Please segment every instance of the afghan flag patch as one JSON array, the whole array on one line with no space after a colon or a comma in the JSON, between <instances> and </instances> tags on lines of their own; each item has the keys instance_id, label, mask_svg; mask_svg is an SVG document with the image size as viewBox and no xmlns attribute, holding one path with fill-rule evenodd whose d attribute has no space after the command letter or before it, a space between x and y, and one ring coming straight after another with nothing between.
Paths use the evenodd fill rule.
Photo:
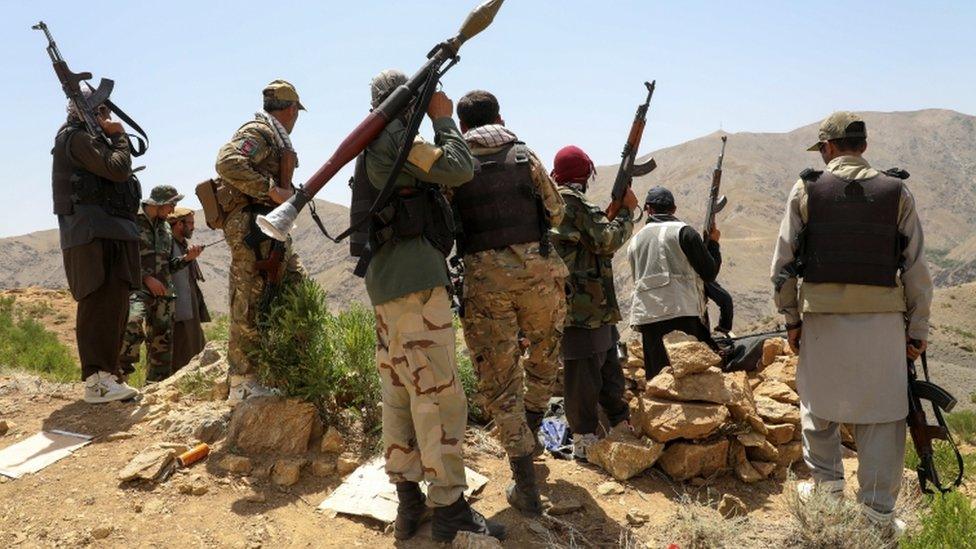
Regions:
<instances>
[{"instance_id":1,"label":"afghan flag patch","mask_svg":"<svg viewBox=\"0 0 976 549\"><path fill-rule=\"evenodd\" d=\"M239 144L238 149L240 153L246 156L250 157L254 155L257 151L259 147L257 141L251 138L246 138Z\"/></svg>"}]
</instances>

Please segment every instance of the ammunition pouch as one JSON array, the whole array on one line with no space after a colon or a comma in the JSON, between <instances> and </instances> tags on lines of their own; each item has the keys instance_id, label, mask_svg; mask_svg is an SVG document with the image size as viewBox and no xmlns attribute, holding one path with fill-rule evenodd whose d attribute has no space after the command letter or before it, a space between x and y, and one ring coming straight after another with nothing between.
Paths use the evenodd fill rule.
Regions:
<instances>
[{"instance_id":1,"label":"ammunition pouch","mask_svg":"<svg viewBox=\"0 0 976 549\"><path fill-rule=\"evenodd\" d=\"M70 180L72 192L72 203L80 205L93 205L100 206L110 215L127 219L134 221L139 210L141 199L141 185L137 177L132 173L124 183L116 183L108 180L86 171L76 170L71 176Z\"/></svg>"},{"instance_id":2,"label":"ammunition pouch","mask_svg":"<svg viewBox=\"0 0 976 549\"><path fill-rule=\"evenodd\" d=\"M425 184L417 188L395 196L389 203L374 216L372 229L371 250L377 250L390 241L396 242L423 236L445 256L449 255L454 243L454 228L453 215L448 203L436 186Z\"/></svg>"}]
</instances>

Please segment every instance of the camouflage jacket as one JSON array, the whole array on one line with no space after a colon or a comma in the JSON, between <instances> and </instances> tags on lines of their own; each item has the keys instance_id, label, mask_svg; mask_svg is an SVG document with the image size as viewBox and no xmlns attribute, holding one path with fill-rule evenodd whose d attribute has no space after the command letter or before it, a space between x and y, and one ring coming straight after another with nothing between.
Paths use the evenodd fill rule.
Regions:
<instances>
[{"instance_id":1,"label":"camouflage jacket","mask_svg":"<svg viewBox=\"0 0 976 549\"><path fill-rule=\"evenodd\" d=\"M261 120L253 120L246 123L237 130L230 141L220 148L216 162L216 171L224 183L218 197L222 207L230 213L251 203L257 203L269 206L275 205L268 196L268 192L276 183L279 172L280 152L275 140L274 129Z\"/></svg>"},{"instance_id":2,"label":"camouflage jacket","mask_svg":"<svg viewBox=\"0 0 976 549\"><path fill-rule=\"evenodd\" d=\"M632 212L623 207L613 221L608 220L604 211L589 201L583 193L570 187L562 186L559 191L565 201L565 214L560 224L551 230L552 244L568 268L571 291L566 326L592 329L618 322L621 318L615 292L612 265L613 254L626 242L633 232Z\"/></svg>"},{"instance_id":3,"label":"camouflage jacket","mask_svg":"<svg viewBox=\"0 0 976 549\"><path fill-rule=\"evenodd\" d=\"M155 278L165 286L169 295L174 295L173 274L189 264L180 257L173 257L172 253L174 240L169 223L165 220L151 220L141 209L137 216L137 223L140 235L140 253L141 273L143 278L150 276Z\"/></svg>"}]
</instances>

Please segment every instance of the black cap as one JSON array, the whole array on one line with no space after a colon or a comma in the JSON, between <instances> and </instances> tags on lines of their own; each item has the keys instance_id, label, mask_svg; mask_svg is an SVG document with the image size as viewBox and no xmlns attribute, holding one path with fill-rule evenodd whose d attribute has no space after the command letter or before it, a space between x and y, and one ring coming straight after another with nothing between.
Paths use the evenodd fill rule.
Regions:
<instances>
[{"instance_id":1,"label":"black cap","mask_svg":"<svg viewBox=\"0 0 976 549\"><path fill-rule=\"evenodd\" d=\"M668 209L676 207L673 194L666 188L659 186L655 186L648 190L644 204Z\"/></svg>"}]
</instances>

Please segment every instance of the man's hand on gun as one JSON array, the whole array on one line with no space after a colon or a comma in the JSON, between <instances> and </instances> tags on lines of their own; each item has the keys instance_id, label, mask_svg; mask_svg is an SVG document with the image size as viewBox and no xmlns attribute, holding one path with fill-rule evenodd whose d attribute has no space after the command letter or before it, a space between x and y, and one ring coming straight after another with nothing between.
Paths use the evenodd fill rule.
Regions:
<instances>
[{"instance_id":1,"label":"man's hand on gun","mask_svg":"<svg viewBox=\"0 0 976 549\"><path fill-rule=\"evenodd\" d=\"M291 189L286 189L275 185L269 189L268 194L272 201L279 205L287 201L295 192Z\"/></svg>"},{"instance_id":2,"label":"man's hand on gun","mask_svg":"<svg viewBox=\"0 0 976 549\"><path fill-rule=\"evenodd\" d=\"M202 252L204 247L200 245L191 245L188 249L187 253L183 256L185 261L191 261L195 259L200 256Z\"/></svg>"},{"instance_id":3,"label":"man's hand on gun","mask_svg":"<svg viewBox=\"0 0 976 549\"><path fill-rule=\"evenodd\" d=\"M432 122L433 121L438 119L452 116L454 109L452 100L442 91L437 91L432 96L427 111L428 116Z\"/></svg>"},{"instance_id":4,"label":"man's hand on gun","mask_svg":"<svg viewBox=\"0 0 976 549\"><path fill-rule=\"evenodd\" d=\"M108 136L118 135L124 133L124 129L121 123L112 119L110 110L104 105L98 106L97 117L97 121L104 133Z\"/></svg>"},{"instance_id":5,"label":"man's hand on gun","mask_svg":"<svg viewBox=\"0 0 976 549\"><path fill-rule=\"evenodd\" d=\"M927 349L927 340L916 340L908 338L907 341L906 352L908 359L913 361L919 358Z\"/></svg>"},{"instance_id":6,"label":"man's hand on gun","mask_svg":"<svg viewBox=\"0 0 976 549\"><path fill-rule=\"evenodd\" d=\"M167 291L166 287L157 279L151 276L145 276L143 279L143 284L150 293L152 295L156 297L162 297L166 295Z\"/></svg>"}]
</instances>

